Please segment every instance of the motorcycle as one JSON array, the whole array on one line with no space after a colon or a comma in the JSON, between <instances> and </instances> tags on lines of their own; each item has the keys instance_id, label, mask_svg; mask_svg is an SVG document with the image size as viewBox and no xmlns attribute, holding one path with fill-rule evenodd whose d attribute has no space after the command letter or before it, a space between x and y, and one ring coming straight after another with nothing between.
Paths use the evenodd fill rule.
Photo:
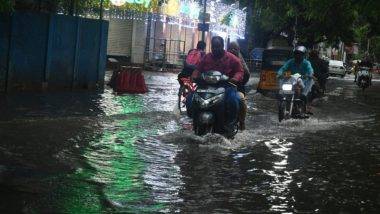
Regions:
<instances>
[{"instance_id":1,"label":"motorcycle","mask_svg":"<svg viewBox=\"0 0 380 214\"><path fill-rule=\"evenodd\" d=\"M279 123L283 120L292 118L299 119L304 119L308 117L305 116L306 110L306 100L302 98L302 89L304 85L300 74L294 74L289 77L284 79L279 92L278 113Z\"/></svg>"},{"instance_id":2,"label":"motorcycle","mask_svg":"<svg viewBox=\"0 0 380 214\"><path fill-rule=\"evenodd\" d=\"M360 67L358 72L357 75L357 84L363 91L371 85L372 77L371 73L370 72L370 68L366 67Z\"/></svg>"},{"instance_id":3,"label":"motorcycle","mask_svg":"<svg viewBox=\"0 0 380 214\"><path fill-rule=\"evenodd\" d=\"M213 133L226 134L226 131L224 129L224 120L223 116L224 112L220 112L220 109L224 109L225 94L226 90L224 86L231 83L228 82L229 78L225 75L218 71L209 71L202 74L199 81L197 81L197 88L194 93L192 101L193 115L192 114L193 122L193 129L195 134L200 136L209 133ZM236 119L236 123L233 130L227 133L229 138L233 138L237 134L238 130L238 124Z\"/></svg>"},{"instance_id":4,"label":"motorcycle","mask_svg":"<svg viewBox=\"0 0 380 214\"><path fill-rule=\"evenodd\" d=\"M314 77L314 84L312 87L311 92L309 96L311 100L315 100L314 99L323 97L326 91L326 85L329 74L327 73L323 74L317 75Z\"/></svg>"}]
</instances>

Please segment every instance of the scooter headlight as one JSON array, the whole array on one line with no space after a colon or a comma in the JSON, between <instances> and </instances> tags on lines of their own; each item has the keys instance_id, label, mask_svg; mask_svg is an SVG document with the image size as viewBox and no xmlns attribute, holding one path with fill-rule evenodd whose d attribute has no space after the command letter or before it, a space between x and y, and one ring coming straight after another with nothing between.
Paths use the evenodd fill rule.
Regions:
<instances>
[{"instance_id":1,"label":"scooter headlight","mask_svg":"<svg viewBox=\"0 0 380 214\"><path fill-rule=\"evenodd\" d=\"M212 113L210 112L204 112L200 115L200 119L199 117L201 123L206 124L212 124L214 121L214 117Z\"/></svg>"},{"instance_id":2,"label":"scooter headlight","mask_svg":"<svg viewBox=\"0 0 380 214\"><path fill-rule=\"evenodd\" d=\"M282 90L285 91L291 91L293 86L291 85L293 84L283 84L282 86Z\"/></svg>"},{"instance_id":3,"label":"scooter headlight","mask_svg":"<svg viewBox=\"0 0 380 214\"><path fill-rule=\"evenodd\" d=\"M221 94L217 95L211 98L207 99L199 99L199 107L202 109L208 108L216 104L217 104L224 99L224 94Z\"/></svg>"}]
</instances>

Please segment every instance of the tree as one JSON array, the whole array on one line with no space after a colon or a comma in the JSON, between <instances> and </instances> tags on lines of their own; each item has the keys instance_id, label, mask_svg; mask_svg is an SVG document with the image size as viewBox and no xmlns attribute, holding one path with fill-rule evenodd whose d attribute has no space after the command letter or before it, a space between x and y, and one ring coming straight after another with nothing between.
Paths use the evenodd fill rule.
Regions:
<instances>
[{"instance_id":1,"label":"tree","mask_svg":"<svg viewBox=\"0 0 380 214\"><path fill-rule=\"evenodd\" d=\"M249 30L255 44L255 46L264 47L268 40L284 35L290 45L294 38L298 37L298 42L309 47L323 41L332 44L342 41L347 43L355 41L355 31L358 27L368 25L368 37L379 35L380 29L379 19L380 9L380 1L376 0L347 0L343 1L339 0L239 0L240 4L244 7L251 7L252 15L248 15L247 21ZM235 2L234 0L224 0L229 3Z\"/></svg>"},{"instance_id":2,"label":"tree","mask_svg":"<svg viewBox=\"0 0 380 214\"><path fill-rule=\"evenodd\" d=\"M14 4L13 0L0 0L0 12L10 12L13 8L13 2Z\"/></svg>"}]
</instances>

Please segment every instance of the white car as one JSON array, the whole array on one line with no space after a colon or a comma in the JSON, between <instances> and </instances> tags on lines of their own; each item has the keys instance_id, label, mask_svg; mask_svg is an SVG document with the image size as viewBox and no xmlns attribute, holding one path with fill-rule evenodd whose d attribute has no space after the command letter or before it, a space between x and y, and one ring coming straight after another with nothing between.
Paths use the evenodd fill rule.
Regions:
<instances>
[{"instance_id":1,"label":"white car","mask_svg":"<svg viewBox=\"0 0 380 214\"><path fill-rule=\"evenodd\" d=\"M335 76L337 75L342 77L342 78L344 77L346 73L346 69L344 65L343 61L331 60L329 60L329 73L331 76Z\"/></svg>"}]
</instances>

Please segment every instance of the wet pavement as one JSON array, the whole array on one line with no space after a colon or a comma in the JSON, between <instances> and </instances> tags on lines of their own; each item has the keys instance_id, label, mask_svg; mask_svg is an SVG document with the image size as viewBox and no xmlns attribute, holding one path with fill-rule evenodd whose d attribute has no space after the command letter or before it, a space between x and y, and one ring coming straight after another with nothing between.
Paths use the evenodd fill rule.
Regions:
<instances>
[{"instance_id":1,"label":"wet pavement","mask_svg":"<svg viewBox=\"0 0 380 214\"><path fill-rule=\"evenodd\" d=\"M198 137L192 134L190 120L176 110L178 84L174 74L145 73L149 90L148 94L115 96L109 88L102 94L84 93L23 94L0 97L0 213L92 213L113 212L136 213L178 212L185 213L379 213L380 206L380 81L376 80L371 88L363 92L353 82L352 76L342 78L330 78L326 96L314 103L314 116L305 120L291 120L279 123L277 117L276 101L256 93L252 90L248 93L249 109L247 120L247 130L240 132L232 142L217 135ZM253 79L250 84L253 90L258 79Z\"/></svg>"}]
</instances>

